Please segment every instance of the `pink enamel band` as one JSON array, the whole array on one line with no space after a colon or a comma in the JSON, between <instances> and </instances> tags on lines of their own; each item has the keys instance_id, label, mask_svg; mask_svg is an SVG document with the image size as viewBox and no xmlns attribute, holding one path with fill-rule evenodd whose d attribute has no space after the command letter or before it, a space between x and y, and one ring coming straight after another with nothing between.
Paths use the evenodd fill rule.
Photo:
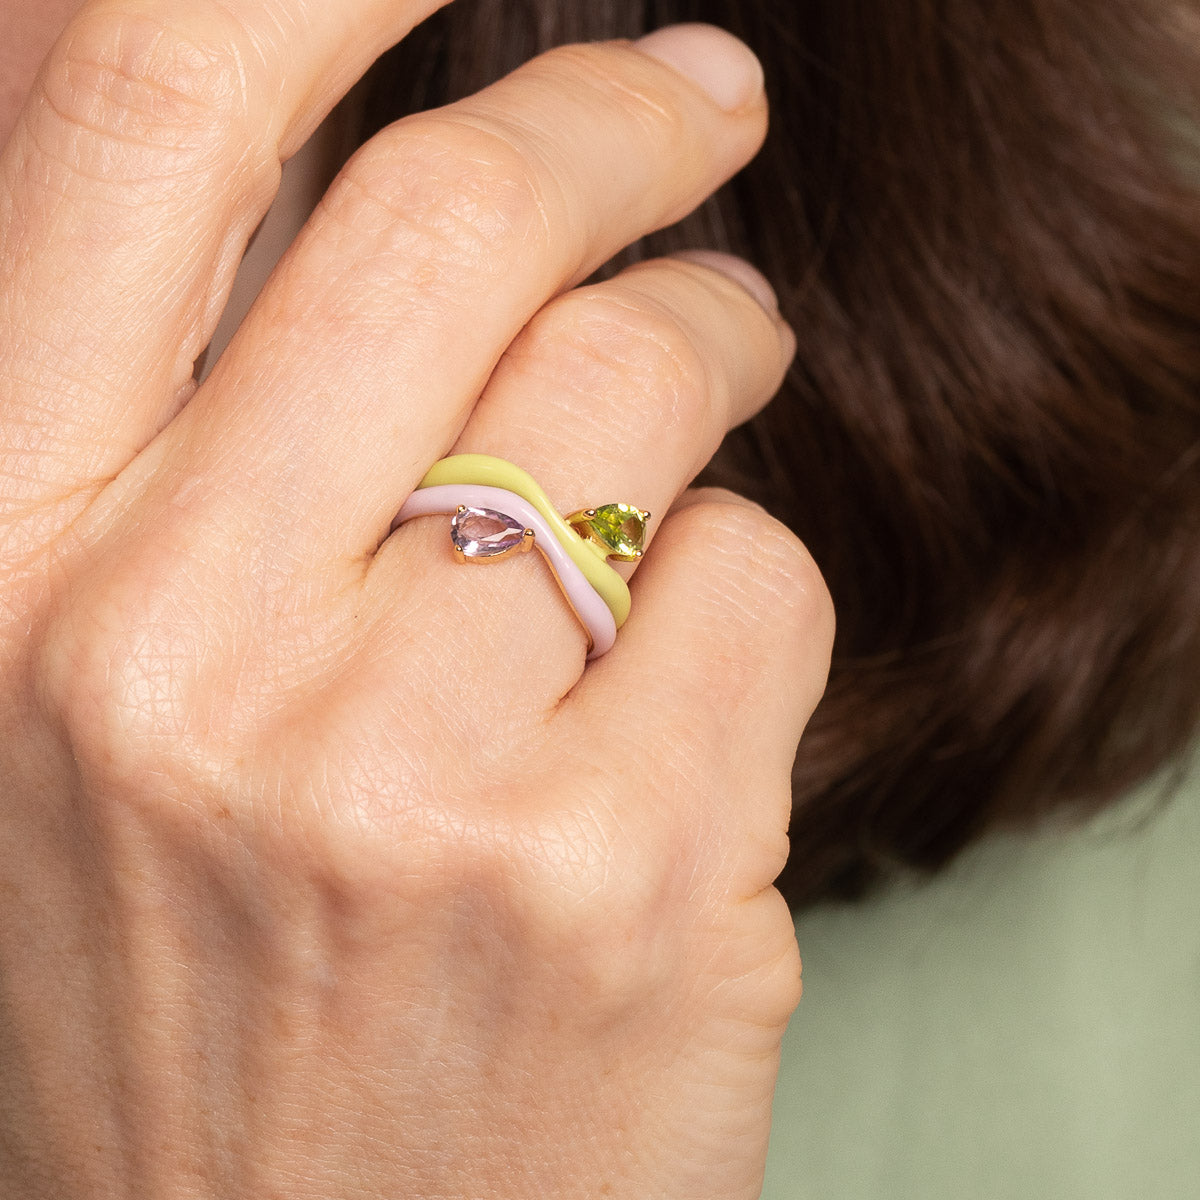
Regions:
<instances>
[{"instance_id":1,"label":"pink enamel band","mask_svg":"<svg viewBox=\"0 0 1200 1200\"><path fill-rule=\"evenodd\" d=\"M482 485L446 484L421 488L413 492L398 513L393 524L394 528L415 517L431 515L452 515L462 506L490 509L510 516L534 532L534 544L550 565L563 592L578 618L588 632L591 643L588 660L596 659L611 649L616 639L616 623L611 610L561 544L544 517L525 499L506 489Z\"/></svg>"}]
</instances>

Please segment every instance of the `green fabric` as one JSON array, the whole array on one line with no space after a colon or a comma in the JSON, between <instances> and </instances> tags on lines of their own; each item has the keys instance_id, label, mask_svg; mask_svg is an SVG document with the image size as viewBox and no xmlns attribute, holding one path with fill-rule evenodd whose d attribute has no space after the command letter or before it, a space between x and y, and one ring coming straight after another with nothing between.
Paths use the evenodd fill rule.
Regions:
<instances>
[{"instance_id":1,"label":"green fabric","mask_svg":"<svg viewBox=\"0 0 1200 1200\"><path fill-rule=\"evenodd\" d=\"M1163 806L1160 789L1144 791L1080 832L1027 839L996 838L977 848L930 886L898 888L860 907L823 908L800 916L796 924L804 965L805 995L789 1029L777 1098L764 1200L1200 1200L1200 771Z\"/></svg>"}]
</instances>

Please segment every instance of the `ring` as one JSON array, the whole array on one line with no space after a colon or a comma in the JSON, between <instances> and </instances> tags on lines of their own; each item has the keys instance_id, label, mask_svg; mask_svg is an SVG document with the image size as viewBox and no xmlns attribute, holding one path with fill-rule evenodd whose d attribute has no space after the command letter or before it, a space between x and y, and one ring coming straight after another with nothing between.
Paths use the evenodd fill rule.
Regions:
<instances>
[{"instance_id":1,"label":"ring","mask_svg":"<svg viewBox=\"0 0 1200 1200\"><path fill-rule=\"evenodd\" d=\"M589 660L609 651L631 608L628 588L622 577L605 561L610 557L636 562L643 554L645 527L651 513L629 504L607 504L561 516L531 476L508 461L485 455L453 455L432 466L394 519L393 529L417 516L453 513L450 535L456 557L462 561L490 562L537 547L550 566L563 593L589 636Z\"/></svg>"}]
</instances>

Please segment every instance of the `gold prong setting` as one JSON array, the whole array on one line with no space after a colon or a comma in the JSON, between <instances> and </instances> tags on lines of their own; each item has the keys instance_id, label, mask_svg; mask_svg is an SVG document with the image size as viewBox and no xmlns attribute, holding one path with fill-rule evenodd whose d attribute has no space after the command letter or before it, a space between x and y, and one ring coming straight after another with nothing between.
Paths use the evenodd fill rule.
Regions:
<instances>
[{"instance_id":1,"label":"gold prong setting","mask_svg":"<svg viewBox=\"0 0 1200 1200\"><path fill-rule=\"evenodd\" d=\"M461 560L476 562L494 562L514 554L527 552L534 546L535 532L510 515L495 509L459 504L451 522L451 539L455 555Z\"/></svg>"},{"instance_id":2,"label":"gold prong setting","mask_svg":"<svg viewBox=\"0 0 1200 1200\"><path fill-rule=\"evenodd\" d=\"M650 512L629 504L612 503L574 512L565 518L575 531L587 540L603 548L607 556L622 561L636 562L643 556L646 526L651 517Z\"/></svg>"}]
</instances>

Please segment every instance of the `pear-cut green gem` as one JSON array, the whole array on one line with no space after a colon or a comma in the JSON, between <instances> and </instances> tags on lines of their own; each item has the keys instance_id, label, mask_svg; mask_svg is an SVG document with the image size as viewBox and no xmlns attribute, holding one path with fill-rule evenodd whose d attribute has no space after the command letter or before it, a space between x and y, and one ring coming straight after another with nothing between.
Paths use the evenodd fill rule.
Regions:
<instances>
[{"instance_id":1,"label":"pear-cut green gem","mask_svg":"<svg viewBox=\"0 0 1200 1200\"><path fill-rule=\"evenodd\" d=\"M643 551L645 534L645 519L641 510L629 504L616 503L600 506L594 510L594 515L587 515L580 519L580 524L584 525L591 536L605 547L611 555L619 559L630 561L640 558Z\"/></svg>"}]
</instances>

